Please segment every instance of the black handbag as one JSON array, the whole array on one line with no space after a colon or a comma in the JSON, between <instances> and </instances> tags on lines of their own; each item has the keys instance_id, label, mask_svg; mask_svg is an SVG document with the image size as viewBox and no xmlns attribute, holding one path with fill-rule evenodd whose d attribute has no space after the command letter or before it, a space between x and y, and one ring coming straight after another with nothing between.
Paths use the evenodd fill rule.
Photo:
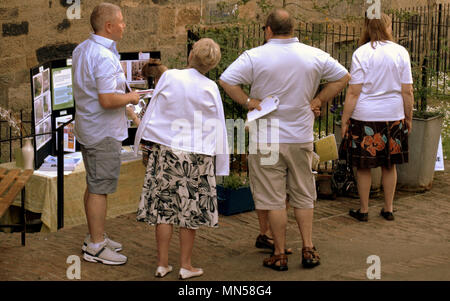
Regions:
<instances>
[{"instance_id":1,"label":"black handbag","mask_svg":"<svg viewBox=\"0 0 450 301\"><path fill-rule=\"evenodd\" d=\"M358 195L357 190L356 180L354 176L353 169L350 162L350 155L348 151L351 142L347 136L341 141L338 152L339 158L336 162L336 165L333 171L331 179L331 184L333 192L338 196L349 196L354 197Z\"/></svg>"}]
</instances>

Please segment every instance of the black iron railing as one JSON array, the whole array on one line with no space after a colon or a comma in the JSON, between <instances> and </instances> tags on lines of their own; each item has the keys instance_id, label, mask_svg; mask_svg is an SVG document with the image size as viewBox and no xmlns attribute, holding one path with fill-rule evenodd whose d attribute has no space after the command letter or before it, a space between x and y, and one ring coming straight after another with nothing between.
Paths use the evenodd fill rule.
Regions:
<instances>
[{"instance_id":1,"label":"black iron railing","mask_svg":"<svg viewBox=\"0 0 450 301\"><path fill-rule=\"evenodd\" d=\"M450 63L449 38L450 4L438 4L435 9L429 12L428 7L417 7L387 12L392 18L393 39L409 51L411 59L417 108L426 109L427 99L431 96L445 97L450 95ZM198 27L188 30L188 53L194 42L203 37L213 38L221 47L222 59L218 67L207 74L211 79L217 81L222 73L243 51L264 44L264 35L261 24L240 25L235 24L208 27ZM301 42L321 49L327 52L350 71L352 55L357 48L362 29L361 27L334 24L326 23L300 23L295 29L295 34ZM342 105L345 97L346 89L327 106L322 115L315 122L315 132L318 138L336 132L336 124L339 118L339 110L334 110ZM236 119L241 118L245 119L245 110L235 103L221 90L226 118ZM242 156L238 154L233 156L233 160L240 169L244 164L240 164ZM427 54L427 43L430 43L429 50ZM248 90L248 86L243 88Z\"/></svg>"}]
</instances>

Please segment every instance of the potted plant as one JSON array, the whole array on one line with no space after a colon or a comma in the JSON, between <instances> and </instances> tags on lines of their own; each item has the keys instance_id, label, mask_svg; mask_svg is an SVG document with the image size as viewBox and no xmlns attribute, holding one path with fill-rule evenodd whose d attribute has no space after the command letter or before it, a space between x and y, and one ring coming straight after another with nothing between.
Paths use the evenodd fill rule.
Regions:
<instances>
[{"instance_id":1,"label":"potted plant","mask_svg":"<svg viewBox=\"0 0 450 301\"><path fill-rule=\"evenodd\" d=\"M409 137L408 142L409 160L408 164L402 164L397 166L398 177L397 182L398 189L403 190L420 192L431 189L434 175L438 145L441 132L444 114L438 111L433 112L429 110L427 97L431 95L431 91L429 81L433 74L437 73L436 70L432 70L431 58L432 50L432 37L433 31L431 22L427 20L427 25L423 34L425 38L424 44L426 48L421 53L419 59L419 63L415 63L412 68L414 80L416 110L413 113L413 120L412 131ZM431 20L433 12L436 6L436 0L427 0L428 8L427 19ZM447 87L443 87L444 92Z\"/></svg>"},{"instance_id":2,"label":"potted plant","mask_svg":"<svg viewBox=\"0 0 450 301\"><path fill-rule=\"evenodd\" d=\"M409 163L397 165L397 186L399 190L422 192L431 189L434 175L438 145L442 127L443 115L441 112L434 112L419 110L413 112L413 122L412 131L408 138Z\"/></svg>"},{"instance_id":3,"label":"potted plant","mask_svg":"<svg viewBox=\"0 0 450 301\"><path fill-rule=\"evenodd\" d=\"M10 138L11 139L10 143L12 143L12 140L17 140L19 139L24 142L24 146L21 148L16 148L14 151L14 155L16 162L16 166L21 168L30 169L34 169L34 149L32 143L33 137L28 135L27 127L23 124L22 120L17 117L17 113L13 113L9 110L0 107L0 119L6 121L11 129L11 134L16 135L13 139L12 135Z\"/></svg>"},{"instance_id":4,"label":"potted plant","mask_svg":"<svg viewBox=\"0 0 450 301\"><path fill-rule=\"evenodd\" d=\"M217 187L218 209L220 214L227 216L248 211L255 210L254 203L248 182L248 178L245 173L245 175L241 175L237 173L231 173L230 176L225 176L222 184L218 184Z\"/></svg>"}]
</instances>

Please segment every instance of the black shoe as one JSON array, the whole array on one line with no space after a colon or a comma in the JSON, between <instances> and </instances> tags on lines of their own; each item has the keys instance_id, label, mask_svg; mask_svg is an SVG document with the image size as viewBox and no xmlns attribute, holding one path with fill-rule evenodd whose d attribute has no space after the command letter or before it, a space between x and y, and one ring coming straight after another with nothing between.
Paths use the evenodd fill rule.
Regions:
<instances>
[{"instance_id":1,"label":"black shoe","mask_svg":"<svg viewBox=\"0 0 450 301\"><path fill-rule=\"evenodd\" d=\"M320 264L320 257L315 247L309 248L311 247L303 247L302 250L302 263L303 267L308 268L312 268Z\"/></svg>"},{"instance_id":2,"label":"black shoe","mask_svg":"<svg viewBox=\"0 0 450 301\"><path fill-rule=\"evenodd\" d=\"M360 209L356 210L351 209L349 212L349 215L356 219L360 221L367 222L368 220L368 213L362 213L361 214Z\"/></svg>"},{"instance_id":3,"label":"black shoe","mask_svg":"<svg viewBox=\"0 0 450 301\"><path fill-rule=\"evenodd\" d=\"M388 212L386 211L385 213L384 208L382 208L380 214L383 217L387 220L389 221L393 221L395 219L393 213L394 212Z\"/></svg>"}]
</instances>

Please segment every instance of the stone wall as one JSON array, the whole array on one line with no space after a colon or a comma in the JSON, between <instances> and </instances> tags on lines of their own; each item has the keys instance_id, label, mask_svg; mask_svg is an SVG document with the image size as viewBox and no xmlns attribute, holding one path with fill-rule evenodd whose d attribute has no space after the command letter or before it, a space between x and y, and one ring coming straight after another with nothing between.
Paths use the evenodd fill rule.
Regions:
<instances>
[{"instance_id":1,"label":"stone wall","mask_svg":"<svg viewBox=\"0 0 450 301\"><path fill-rule=\"evenodd\" d=\"M350 16L361 16L370 5L366 0L279 0L266 0L264 2L280 8L284 4L286 9L296 16L298 21L318 23L326 21L329 22L347 22ZM245 19L257 19L264 20L264 15L261 11L259 4L260 0L250 0L239 8L239 16ZM407 8L427 5L427 0L381 0L382 10L392 9ZM450 0L434 0L438 3L449 3ZM238 0L226 0L233 3ZM210 0L220 2L222 0Z\"/></svg>"},{"instance_id":2,"label":"stone wall","mask_svg":"<svg viewBox=\"0 0 450 301\"><path fill-rule=\"evenodd\" d=\"M91 31L89 19L91 11L102 0L80 0L80 18L69 20L66 13L72 4L66 4L76 0L13 0L0 0L0 24L2 32L0 38L0 106L16 111L31 108L31 96L29 80L29 69L45 61L70 56L72 51L77 45L88 37ZM151 51L161 51L162 59L165 64L170 64L170 58L179 57L179 61L186 62L186 25L199 23L201 17L200 0L109 0L109 2L120 5L127 25L123 38L118 44L118 52Z\"/></svg>"},{"instance_id":3,"label":"stone wall","mask_svg":"<svg viewBox=\"0 0 450 301\"><path fill-rule=\"evenodd\" d=\"M0 38L0 106L14 110L31 109L31 100L29 78L29 69L44 61L68 57L76 46L88 37L90 32L89 17L92 10L102 0L0 0L0 23L2 32ZM208 23L210 10L220 0L108 0L121 6L127 27L123 38L118 44L119 52L150 51L161 51L163 63L171 67L181 67L186 61L186 25ZM300 12L306 21L319 21L325 17L311 10L312 0L286 0L285 3L296 3L288 5L288 9L295 13ZM262 21L265 15L258 6L256 0L252 0L239 7L239 17L249 20ZM392 5L393 8L424 4L427 0L382 0L383 5ZM354 5L340 5L336 10L341 15L360 13L362 0L356 0ZM77 1L81 3L79 18L68 20L67 10L73 13L73 4L67 4ZM282 6L283 0L266 0L278 6ZM315 0L320 4L330 0ZM235 3L239 0L225 0L230 3Z\"/></svg>"}]
</instances>

